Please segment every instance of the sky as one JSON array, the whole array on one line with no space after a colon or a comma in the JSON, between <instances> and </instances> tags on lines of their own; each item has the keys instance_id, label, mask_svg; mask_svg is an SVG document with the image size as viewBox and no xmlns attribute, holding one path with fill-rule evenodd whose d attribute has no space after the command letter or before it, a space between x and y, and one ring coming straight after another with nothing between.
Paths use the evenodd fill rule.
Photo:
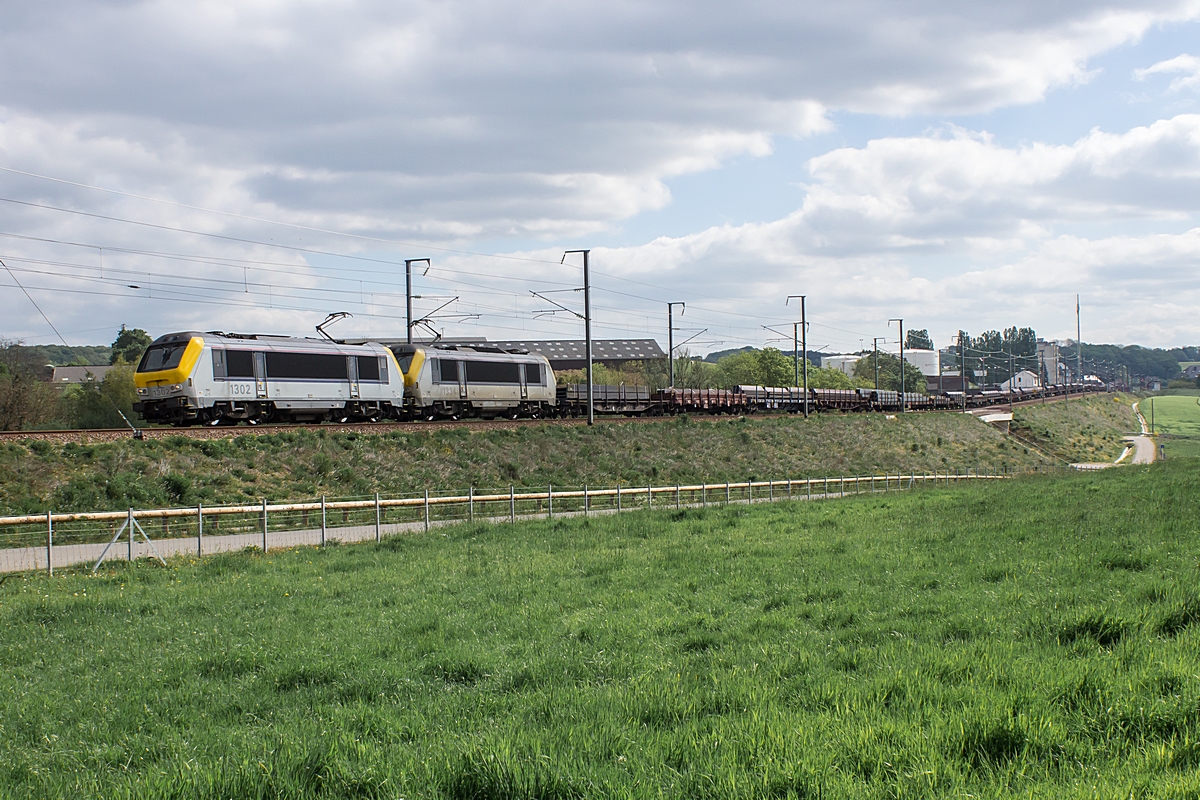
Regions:
<instances>
[{"instance_id":1,"label":"sky","mask_svg":"<svg viewBox=\"0 0 1200 800\"><path fill-rule=\"evenodd\" d=\"M0 10L0 339L79 345L111 342L121 324L160 334L188 329L307 335L332 311L352 314L330 330L344 337L402 338L406 327L404 260L429 258L412 268L418 331L499 339L582 338L582 256L564 251L588 249L594 336L667 340L667 302L676 302L674 342L692 354L750 345L789 348L804 294L809 348L831 353L897 345L899 326L927 329L941 348L957 333L1027 325L1049 340L1075 337L1077 293L1084 341L1168 347L1200 343L1200 0L1150 2L742 2L280 2L12 1Z\"/></svg>"}]
</instances>

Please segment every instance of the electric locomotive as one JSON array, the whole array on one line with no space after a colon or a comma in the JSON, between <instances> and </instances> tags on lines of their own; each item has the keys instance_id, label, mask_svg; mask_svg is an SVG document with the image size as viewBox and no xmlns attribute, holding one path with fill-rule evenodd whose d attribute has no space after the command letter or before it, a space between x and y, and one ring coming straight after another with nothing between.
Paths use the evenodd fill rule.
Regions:
<instances>
[{"instance_id":1,"label":"electric locomotive","mask_svg":"<svg viewBox=\"0 0 1200 800\"><path fill-rule=\"evenodd\" d=\"M551 415L556 404L556 380L548 360L542 355L478 344L429 346L403 344L391 347L403 372L405 387L405 414L410 418L423 419L476 417L491 419L502 416L537 418Z\"/></svg>"},{"instance_id":2,"label":"electric locomotive","mask_svg":"<svg viewBox=\"0 0 1200 800\"><path fill-rule=\"evenodd\" d=\"M195 424L221 425L274 422L369 421L399 417L404 397L404 377L391 351L377 343L354 345L308 338L215 332L187 332L167 334L153 341L139 362L134 377L138 398L133 407L147 422L187 426Z\"/></svg>"}]
</instances>

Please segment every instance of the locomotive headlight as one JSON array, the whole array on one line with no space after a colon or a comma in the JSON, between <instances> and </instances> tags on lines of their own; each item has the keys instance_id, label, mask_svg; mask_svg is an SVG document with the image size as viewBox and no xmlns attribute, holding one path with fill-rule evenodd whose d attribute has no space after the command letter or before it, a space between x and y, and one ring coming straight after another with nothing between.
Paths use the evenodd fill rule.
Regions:
<instances>
[{"instance_id":1,"label":"locomotive headlight","mask_svg":"<svg viewBox=\"0 0 1200 800\"><path fill-rule=\"evenodd\" d=\"M138 388L136 392L140 395L147 395L148 393L148 389L146 388Z\"/></svg>"},{"instance_id":2,"label":"locomotive headlight","mask_svg":"<svg viewBox=\"0 0 1200 800\"><path fill-rule=\"evenodd\" d=\"M171 385L169 391L174 392L182 391L183 387L182 384L175 384Z\"/></svg>"}]
</instances>

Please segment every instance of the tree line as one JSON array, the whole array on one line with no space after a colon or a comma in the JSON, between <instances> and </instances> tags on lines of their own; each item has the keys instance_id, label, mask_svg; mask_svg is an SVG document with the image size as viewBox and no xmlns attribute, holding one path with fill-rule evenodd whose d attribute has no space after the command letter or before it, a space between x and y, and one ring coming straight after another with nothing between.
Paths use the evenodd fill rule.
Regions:
<instances>
[{"instance_id":1,"label":"tree line","mask_svg":"<svg viewBox=\"0 0 1200 800\"><path fill-rule=\"evenodd\" d=\"M135 419L132 405L137 397L133 377L135 367L152 338L144 330L122 326L110 348L61 348L50 346L29 347L18 341L0 339L0 430L92 428L122 427ZM67 386L60 389L49 382L47 359L63 360L63 356L71 357L69 362L58 366L90 366L89 357L96 351L107 351L110 368L102 381Z\"/></svg>"},{"instance_id":2,"label":"tree line","mask_svg":"<svg viewBox=\"0 0 1200 800\"><path fill-rule=\"evenodd\" d=\"M675 386L679 388L700 389L708 388L729 389L741 385L782 387L797 386L795 356L771 347L762 349L748 349L733 352L718 359L715 363L692 357L685 353L675 358ZM666 359L645 362L628 362L616 368L596 363L593 367L593 381L598 384L621 384L646 386L651 389L665 389L670 382ZM808 367L808 387L823 389L875 388L875 359L873 354L866 354L856 362L853 377L837 369L819 367L810 360ZM879 389L900 389L900 359L888 353L878 353ZM925 378L917 367L905 361L904 378L906 391L921 393L926 391ZM586 382L583 370L556 371L559 384Z\"/></svg>"}]
</instances>

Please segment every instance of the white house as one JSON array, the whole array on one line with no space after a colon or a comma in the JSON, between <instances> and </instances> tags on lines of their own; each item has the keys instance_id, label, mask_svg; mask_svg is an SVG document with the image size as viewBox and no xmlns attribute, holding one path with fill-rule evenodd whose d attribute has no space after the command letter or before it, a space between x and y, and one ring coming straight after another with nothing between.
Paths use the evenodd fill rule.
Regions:
<instances>
[{"instance_id":1,"label":"white house","mask_svg":"<svg viewBox=\"0 0 1200 800\"><path fill-rule=\"evenodd\" d=\"M1010 381L1006 381L1000 384L1000 391L1013 391L1038 388L1038 376L1034 373L1028 370L1023 370L1016 373Z\"/></svg>"},{"instance_id":2,"label":"white house","mask_svg":"<svg viewBox=\"0 0 1200 800\"><path fill-rule=\"evenodd\" d=\"M910 349L906 348L904 352L905 361L915 366L927 377L936 377L939 373L939 355L937 351L925 349Z\"/></svg>"}]
</instances>

